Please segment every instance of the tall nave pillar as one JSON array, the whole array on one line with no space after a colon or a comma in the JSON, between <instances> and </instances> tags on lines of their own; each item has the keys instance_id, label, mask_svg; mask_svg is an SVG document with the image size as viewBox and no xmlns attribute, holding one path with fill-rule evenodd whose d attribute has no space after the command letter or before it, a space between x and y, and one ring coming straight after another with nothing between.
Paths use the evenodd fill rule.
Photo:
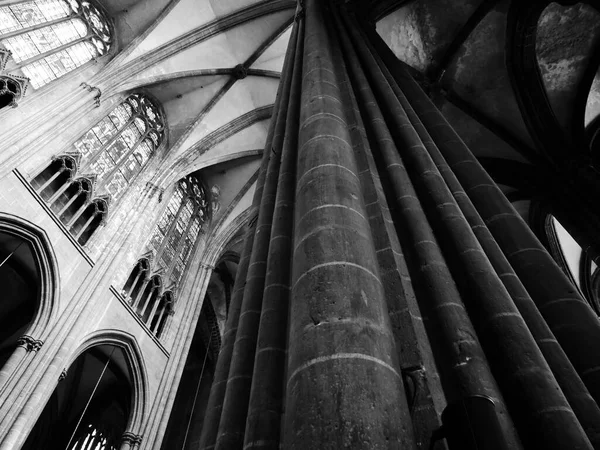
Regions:
<instances>
[{"instance_id":1,"label":"tall nave pillar","mask_svg":"<svg viewBox=\"0 0 600 450\"><path fill-rule=\"evenodd\" d=\"M517 449L521 448L580 449L600 448L600 322L446 120L405 70L352 8L338 1L306 0L300 4L291 36L254 201L257 217L246 238L200 441L200 449L389 449L456 448Z\"/></svg>"}]
</instances>

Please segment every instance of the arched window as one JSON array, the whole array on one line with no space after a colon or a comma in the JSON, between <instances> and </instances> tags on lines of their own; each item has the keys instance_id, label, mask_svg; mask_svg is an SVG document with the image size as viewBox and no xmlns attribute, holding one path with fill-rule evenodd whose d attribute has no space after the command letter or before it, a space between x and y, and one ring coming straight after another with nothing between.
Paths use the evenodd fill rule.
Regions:
<instances>
[{"instance_id":1,"label":"arched window","mask_svg":"<svg viewBox=\"0 0 600 450\"><path fill-rule=\"evenodd\" d=\"M36 0L34 1L23 1L0 7L0 45L10 51L19 69L30 79L33 87L38 88L60 77L91 60L107 53L111 44L111 31L108 20L98 7L86 0Z\"/></svg>"},{"instance_id":2,"label":"arched window","mask_svg":"<svg viewBox=\"0 0 600 450\"><path fill-rule=\"evenodd\" d=\"M179 282L192 249L202 225L207 220L207 198L200 183L194 176L189 176L179 182L165 212L154 229L149 242L149 249L155 256L156 269L164 272L166 279L175 284Z\"/></svg>"},{"instance_id":3,"label":"arched window","mask_svg":"<svg viewBox=\"0 0 600 450\"><path fill-rule=\"evenodd\" d=\"M33 186L82 245L86 243L94 232L107 216L109 203L120 197L135 177L146 164L163 139L164 125L157 106L147 97L141 94L133 94L73 144L74 150L57 157L31 181Z\"/></svg>"},{"instance_id":4,"label":"arched window","mask_svg":"<svg viewBox=\"0 0 600 450\"><path fill-rule=\"evenodd\" d=\"M134 374L129 362L129 355L122 347L109 344L102 344L90 348L78 356L65 373L64 377L56 386L45 407L38 418L23 447L24 450L52 449L79 450L116 450L121 447L121 442L131 415L134 402L135 390Z\"/></svg>"},{"instance_id":5,"label":"arched window","mask_svg":"<svg viewBox=\"0 0 600 450\"><path fill-rule=\"evenodd\" d=\"M174 293L182 276L194 245L208 216L207 210L208 204L202 185L194 176L189 176L179 182L164 212L151 235L147 255L140 259L129 276L121 292L136 313L155 335L160 338L166 329L166 323L174 302Z\"/></svg>"},{"instance_id":6,"label":"arched window","mask_svg":"<svg viewBox=\"0 0 600 450\"><path fill-rule=\"evenodd\" d=\"M161 143L163 138L164 124L158 108L155 103L146 96L141 94L133 94L73 144L76 152L81 157L80 166L80 172L93 174L96 178L96 191L100 193L109 193L114 200L124 191L134 177L138 174Z\"/></svg>"}]
</instances>

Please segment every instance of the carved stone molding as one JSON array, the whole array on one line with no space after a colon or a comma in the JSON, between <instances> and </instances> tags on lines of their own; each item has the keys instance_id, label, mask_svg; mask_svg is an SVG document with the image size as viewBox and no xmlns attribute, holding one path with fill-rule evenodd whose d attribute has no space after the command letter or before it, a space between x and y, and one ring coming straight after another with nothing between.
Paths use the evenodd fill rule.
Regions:
<instances>
[{"instance_id":1,"label":"carved stone molding","mask_svg":"<svg viewBox=\"0 0 600 450\"><path fill-rule=\"evenodd\" d=\"M92 86L84 82L83 81L80 85L81 87L89 92L91 92L95 91L96 95L94 96L95 106L99 107L101 102L101 98L102 92L98 87Z\"/></svg>"},{"instance_id":2,"label":"carved stone molding","mask_svg":"<svg viewBox=\"0 0 600 450\"><path fill-rule=\"evenodd\" d=\"M67 374L67 370L65 369L63 369L63 370L59 376L58 381L60 382L64 380L66 378Z\"/></svg>"},{"instance_id":3,"label":"carved stone molding","mask_svg":"<svg viewBox=\"0 0 600 450\"><path fill-rule=\"evenodd\" d=\"M138 436L130 432L125 432L122 437L122 443L134 444L137 437Z\"/></svg>"},{"instance_id":4,"label":"carved stone molding","mask_svg":"<svg viewBox=\"0 0 600 450\"><path fill-rule=\"evenodd\" d=\"M246 67L242 64L239 64L233 68L233 76L237 79L239 80L243 79L247 77L248 71Z\"/></svg>"},{"instance_id":5,"label":"carved stone molding","mask_svg":"<svg viewBox=\"0 0 600 450\"><path fill-rule=\"evenodd\" d=\"M9 50L0 48L0 70L4 70L9 59L12 54L13 53Z\"/></svg>"},{"instance_id":6,"label":"carved stone molding","mask_svg":"<svg viewBox=\"0 0 600 450\"><path fill-rule=\"evenodd\" d=\"M34 339L32 336L24 335L17 339L17 346L25 348L27 352L33 351L36 352L42 347L44 341Z\"/></svg>"},{"instance_id":7,"label":"carved stone molding","mask_svg":"<svg viewBox=\"0 0 600 450\"><path fill-rule=\"evenodd\" d=\"M164 191L164 189L150 182L146 183L146 187L151 197L158 193L159 197L159 204L162 200L162 198Z\"/></svg>"},{"instance_id":8,"label":"carved stone molding","mask_svg":"<svg viewBox=\"0 0 600 450\"><path fill-rule=\"evenodd\" d=\"M14 108L18 106L18 102L24 97L29 83L29 79L23 76L8 74L0 74L0 96L11 96L13 101L8 105ZM2 65L1 56L0 58L0 66Z\"/></svg>"},{"instance_id":9,"label":"carved stone molding","mask_svg":"<svg viewBox=\"0 0 600 450\"><path fill-rule=\"evenodd\" d=\"M129 432L125 432L122 437L122 443L127 443L131 445L140 444L142 440L142 436L141 435L137 435L133 433Z\"/></svg>"}]
</instances>

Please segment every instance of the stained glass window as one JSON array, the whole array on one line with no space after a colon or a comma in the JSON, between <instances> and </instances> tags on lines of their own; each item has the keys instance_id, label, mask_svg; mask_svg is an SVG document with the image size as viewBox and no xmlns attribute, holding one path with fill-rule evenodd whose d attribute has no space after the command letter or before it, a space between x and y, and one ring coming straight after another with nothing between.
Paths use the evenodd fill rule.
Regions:
<instances>
[{"instance_id":1,"label":"stained glass window","mask_svg":"<svg viewBox=\"0 0 600 450\"><path fill-rule=\"evenodd\" d=\"M104 15L95 5L85 0L36 0L34 1L25 1L6 6L0 6L0 46L10 50L17 65L30 80L33 87L38 88L95 58L107 53L111 44L111 31Z\"/></svg>"},{"instance_id":2,"label":"stained glass window","mask_svg":"<svg viewBox=\"0 0 600 450\"><path fill-rule=\"evenodd\" d=\"M96 190L100 193L109 193L113 199L118 198L149 160L155 150L161 144L164 128L157 106L145 95L133 94L87 132L73 144L76 152L81 155L81 172L90 173L96 175Z\"/></svg>"},{"instance_id":3,"label":"stained glass window","mask_svg":"<svg viewBox=\"0 0 600 450\"><path fill-rule=\"evenodd\" d=\"M206 196L201 184L195 177L189 176L179 182L163 214L152 232L148 246L155 255L155 270L162 269L171 283L179 283L194 245L201 231L207 216L206 209L207 205Z\"/></svg>"}]
</instances>

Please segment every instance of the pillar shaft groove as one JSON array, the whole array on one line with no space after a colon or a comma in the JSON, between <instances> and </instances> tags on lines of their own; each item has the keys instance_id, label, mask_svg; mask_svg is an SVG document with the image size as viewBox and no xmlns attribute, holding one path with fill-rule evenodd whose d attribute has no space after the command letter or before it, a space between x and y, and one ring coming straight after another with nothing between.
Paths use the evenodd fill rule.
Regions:
<instances>
[{"instance_id":1,"label":"pillar shaft groove","mask_svg":"<svg viewBox=\"0 0 600 450\"><path fill-rule=\"evenodd\" d=\"M406 414L401 410L405 400L385 299L353 150L346 112L348 107L339 88L346 78L328 8L329 2L306 0L305 5L305 31L301 112L299 135L292 281L285 422L283 447L287 449L321 449L325 448L384 449L413 447L412 424L397 420Z\"/></svg>"},{"instance_id":2,"label":"pillar shaft groove","mask_svg":"<svg viewBox=\"0 0 600 450\"><path fill-rule=\"evenodd\" d=\"M286 124L285 118L291 90L294 57L298 28L294 26L286 55L289 60L289 68L286 72L286 79L282 81L281 103L277 111L276 123L271 146L264 151L271 153L265 177L264 187L261 197L255 235L242 302L239 322L235 340L215 449L226 450L242 448L250 394L265 280L267 259L269 252L271 230L280 169L281 156Z\"/></svg>"},{"instance_id":3,"label":"pillar shaft groove","mask_svg":"<svg viewBox=\"0 0 600 450\"><path fill-rule=\"evenodd\" d=\"M375 96L384 109L386 119L391 123L391 132L425 209L426 214L441 242L451 265L453 276L462 290L465 305L484 348L494 374L506 398L520 435L526 445L541 444L546 448L592 448L590 444L528 328L513 301L482 248L416 130L354 23L344 14L350 33L375 92Z\"/></svg>"},{"instance_id":4,"label":"pillar shaft groove","mask_svg":"<svg viewBox=\"0 0 600 450\"><path fill-rule=\"evenodd\" d=\"M293 219L299 114L303 49L303 20L300 16L295 26L298 27L290 95L285 122L286 126L281 154L281 164L275 202L264 286L263 299L252 380L244 440L244 449L279 449L281 416L283 408L284 388L283 380L285 371L287 343L287 333L293 230ZM296 31L291 38L296 37Z\"/></svg>"}]
</instances>

